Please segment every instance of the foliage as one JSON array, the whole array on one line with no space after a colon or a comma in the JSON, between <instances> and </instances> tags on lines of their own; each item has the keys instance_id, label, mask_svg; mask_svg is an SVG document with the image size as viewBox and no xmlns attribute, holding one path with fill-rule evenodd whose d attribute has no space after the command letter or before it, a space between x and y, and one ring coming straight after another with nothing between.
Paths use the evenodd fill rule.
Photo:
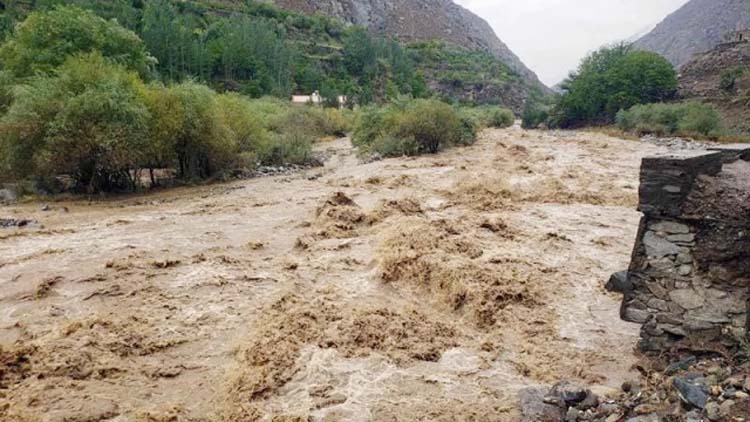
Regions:
<instances>
[{"instance_id":1,"label":"foliage","mask_svg":"<svg viewBox=\"0 0 750 422\"><path fill-rule=\"evenodd\" d=\"M457 111L447 104L436 100L415 100L407 102L397 102L384 108L371 108L363 111L354 129L353 143L365 152L376 152L384 156L403 155L414 155L424 153L436 153L442 148L471 143L475 140L473 126L466 120L461 119Z\"/></svg>"},{"instance_id":2,"label":"foliage","mask_svg":"<svg viewBox=\"0 0 750 422\"><path fill-rule=\"evenodd\" d=\"M476 50L467 50L442 41L427 41L408 45L408 52L417 69L421 71L422 81L414 81L415 86L423 82L425 77L432 81L439 86L441 92L448 93L449 98L443 98L448 101L455 101L458 97L461 102L473 105L477 104L476 99L464 93L480 86L483 90L501 92L511 85L519 85L524 83L520 75L501 60L486 51ZM427 86L420 87L419 92L428 92ZM484 101L492 104L492 99Z\"/></svg>"},{"instance_id":3,"label":"foliage","mask_svg":"<svg viewBox=\"0 0 750 422\"><path fill-rule=\"evenodd\" d=\"M719 88L725 91L730 92L734 91L737 79L743 77L748 71L748 69L743 67L737 67L732 69L728 69L721 73L721 78L719 84Z\"/></svg>"},{"instance_id":4,"label":"foliage","mask_svg":"<svg viewBox=\"0 0 750 422\"><path fill-rule=\"evenodd\" d=\"M564 92L553 112L552 121L555 126L574 127L586 124L601 124L611 122L619 110L629 108L634 105L668 100L675 94L677 86L676 73L668 61L655 53L633 50L630 45L621 44L613 47L605 47L593 53L584 59L576 73L572 74L562 85Z\"/></svg>"},{"instance_id":5,"label":"foliage","mask_svg":"<svg viewBox=\"0 0 750 422\"><path fill-rule=\"evenodd\" d=\"M71 55L96 51L105 57L141 74L146 75L153 61L147 52L144 44L135 33L122 27L114 21L107 21L88 11L75 7L60 7L47 12L33 12L21 23L16 28L14 32L0 48L0 59L4 70L16 78L24 78L40 73L50 74Z\"/></svg>"},{"instance_id":6,"label":"foliage","mask_svg":"<svg viewBox=\"0 0 750 422\"><path fill-rule=\"evenodd\" d=\"M506 128L512 126L515 121L515 116L512 111L501 107L484 105L486 106L468 107L461 107L460 112L461 116L469 120L476 129L491 128Z\"/></svg>"},{"instance_id":7,"label":"foliage","mask_svg":"<svg viewBox=\"0 0 750 422\"><path fill-rule=\"evenodd\" d=\"M521 118L522 120L522 128L527 129L535 129L543 125L548 125L552 111L556 102L559 98L549 95L531 95L524 107Z\"/></svg>"},{"instance_id":8,"label":"foliage","mask_svg":"<svg viewBox=\"0 0 750 422\"><path fill-rule=\"evenodd\" d=\"M719 136L722 130L721 116L711 105L694 102L683 103L667 104L659 103L635 106L626 111L620 111L617 115L616 121L620 129L629 132L634 132L640 135L651 133L658 136L671 135L701 137L714 137Z\"/></svg>"},{"instance_id":9,"label":"foliage","mask_svg":"<svg viewBox=\"0 0 750 422\"><path fill-rule=\"evenodd\" d=\"M7 113L0 121L0 130L5 168L15 176L51 177L60 174L69 174L81 190L94 191L130 188L135 184L128 171L139 163L145 150L150 115L140 95L144 88L139 78L122 66L110 64L98 52L71 57L52 75L35 77L26 84L15 88L14 95L16 99Z\"/></svg>"}]
</instances>

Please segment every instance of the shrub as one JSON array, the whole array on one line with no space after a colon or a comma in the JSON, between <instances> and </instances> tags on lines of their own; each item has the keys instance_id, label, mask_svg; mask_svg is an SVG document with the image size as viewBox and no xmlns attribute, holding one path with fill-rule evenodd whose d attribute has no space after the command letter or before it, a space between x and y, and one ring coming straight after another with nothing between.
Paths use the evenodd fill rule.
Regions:
<instances>
[{"instance_id":1,"label":"shrub","mask_svg":"<svg viewBox=\"0 0 750 422\"><path fill-rule=\"evenodd\" d=\"M154 61L146 51L144 44L136 34L120 26L117 22L105 20L86 10L69 6L61 6L46 12L33 12L21 23L16 27L15 31L0 48L0 59L5 70L17 78L29 77L39 72L49 74L69 57L75 54L98 51L103 56L145 76Z\"/></svg>"},{"instance_id":2,"label":"shrub","mask_svg":"<svg viewBox=\"0 0 750 422\"><path fill-rule=\"evenodd\" d=\"M451 146L459 142L461 138L461 128L459 116L452 107L442 102L434 100L416 100L407 107L398 127L396 135L402 138L412 138L419 144L421 152L435 153L439 151L442 146Z\"/></svg>"},{"instance_id":3,"label":"shrub","mask_svg":"<svg viewBox=\"0 0 750 422\"><path fill-rule=\"evenodd\" d=\"M6 168L15 178L24 177L47 178L61 174L70 174L79 189L91 192L136 187L129 171L142 161L146 147L150 115L141 95L145 88L138 77L121 66L111 64L98 53L71 57L51 76L41 76L33 79L26 85L17 86L14 91L15 100L7 113L0 121L1 146Z\"/></svg>"},{"instance_id":4,"label":"shrub","mask_svg":"<svg viewBox=\"0 0 750 422\"><path fill-rule=\"evenodd\" d=\"M729 69L722 72L721 77L719 84L720 89L729 92L733 91L735 88L737 79L741 78L749 70L746 68L738 67L733 69Z\"/></svg>"},{"instance_id":5,"label":"shrub","mask_svg":"<svg viewBox=\"0 0 750 422\"><path fill-rule=\"evenodd\" d=\"M530 101L525 105L522 117L522 128L527 129L535 129L543 125L549 125L550 115L552 108L550 105L535 101Z\"/></svg>"},{"instance_id":6,"label":"shrub","mask_svg":"<svg viewBox=\"0 0 750 422\"><path fill-rule=\"evenodd\" d=\"M515 116L512 111L506 109L498 108L493 110L491 115L490 122L490 126L496 128L505 128L509 127L513 125L515 121Z\"/></svg>"},{"instance_id":7,"label":"shrub","mask_svg":"<svg viewBox=\"0 0 750 422\"><path fill-rule=\"evenodd\" d=\"M313 138L308 134L303 131L298 130L285 132L280 134L273 134L270 139L261 146L257 153L260 163L267 165L298 164L306 164L310 162L311 158Z\"/></svg>"},{"instance_id":8,"label":"shrub","mask_svg":"<svg viewBox=\"0 0 750 422\"><path fill-rule=\"evenodd\" d=\"M603 48L584 59L577 72L571 75L562 85L564 92L554 110L556 124L563 127L573 127L588 124L604 124L613 122L617 112L622 109L628 109L634 105L664 101L674 96L677 86L676 74L672 66L667 60L655 53L634 50L628 45L622 44L617 46Z\"/></svg>"},{"instance_id":9,"label":"shrub","mask_svg":"<svg viewBox=\"0 0 750 422\"><path fill-rule=\"evenodd\" d=\"M208 87L192 82L185 82L168 88L168 96L174 96L177 106L175 113L177 121L177 129L172 135L175 154L177 159L178 173L183 179L200 178L207 178L228 167L237 151L237 146L233 141L231 129L226 125L218 107L217 94Z\"/></svg>"},{"instance_id":10,"label":"shrub","mask_svg":"<svg viewBox=\"0 0 750 422\"><path fill-rule=\"evenodd\" d=\"M640 135L650 133L658 136L671 135L703 137L718 136L723 128L720 115L711 105L693 102L687 103L666 104L660 103L635 106L626 111L620 111L617 115L616 119L618 127L622 130L630 132L635 132Z\"/></svg>"},{"instance_id":11,"label":"shrub","mask_svg":"<svg viewBox=\"0 0 750 422\"><path fill-rule=\"evenodd\" d=\"M271 136L268 130L263 127L259 118L255 115L252 102L247 98L237 94L220 94L216 100L224 123L229 129L233 144L238 154L233 165L241 167L251 167L262 161L261 152L268 144Z\"/></svg>"},{"instance_id":12,"label":"shrub","mask_svg":"<svg viewBox=\"0 0 750 422\"><path fill-rule=\"evenodd\" d=\"M464 107L460 109L461 116L473 122L475 129L492 128L506 128L512 126L515 121L515 116L512 111L501 107L491 106L480 106L476 107Z\"/></svg>"},{"instance_id":13,"label":"shrub","mask_svg":"<svg viewBox=\"0 0 750 422\"><path fill-rule=\"evenodd\" d=\"M414 100L407 103L400 102L381 108L370 108L363 111L357 122L353 136L353 143L365 152L376 152L384 156L405 155L414 155L422 153L435 153L442 148L462 144L472 143L476 137L473 125L467 118L460 118L456 110L447 104L434 100Z\"/></svg>"}]
</instances>

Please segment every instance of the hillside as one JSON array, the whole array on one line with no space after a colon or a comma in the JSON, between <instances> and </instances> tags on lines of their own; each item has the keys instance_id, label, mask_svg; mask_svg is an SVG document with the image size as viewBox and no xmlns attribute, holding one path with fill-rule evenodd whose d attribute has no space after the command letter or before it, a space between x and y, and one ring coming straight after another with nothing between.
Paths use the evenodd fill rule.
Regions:
<instances>
[{"instance_id":1,"label":"hillside","mask_svg":"<svg viewBox=\"0 0 750 422\"><path fill-rule=\"evenodd\" d=\"M690 61L694 54L708 51L723 41L726 34L739 28L750 28L750 0L691 0L666 18L649 33L638 40L635 45L640 48L656 52L664 56L676 66L680 67Z\"/></svg>"},{"instance_id":2,"label":"hillside","mask_svg":"<svg viewBox=\"0 0 750 422\"><path fill-rule=\"evenodd\" d=\"M547 89L495 35L484 21L449 1L438 0L416 3L404 2L389 6L347 3L280 1L282 8L265 2L232 0L155 0L148 2L133 2L129 0L48 0L42 2L18 1L0 10L0 34L6 33L30 11L48 8L60 3L73 4L90 10L107 19L114 19L138 33L158 62L157 69L160 78L167 80L199 79L219 90L238 91L254 97L272 95L284 98L294 93L309 93L318 89L325 96L345 95L361 105L404 94L420 97L434 95L451 101L502 104L520 113L529 96ZM360 24L376 30L367 33ZM428 21L436 25L416 25Z\"/></svg>"},{"instance_id":3,"label":"hillside","mask_svg":"<svg viewBox=\"0 0 750 422\"><path fill-rule=\"evenodd\" d=\"M539 84L537 76L521 62L519 58L498 38L488 23L478 16L450 0L402 0L387 2L371 0L276 0L276 4L284 8L309 14L320 13L338 18L348 23L364 26L378 34L395 37L405 42L443 40L473 50L479 49L490 52L519 73L529 82Z\"/></svg>"},{"instance_id":4,"label":"hillside","mask_svg":"<svg viewBox=\"0 0 750 422\"><path fill-rule=\"evenodd\" d=\"M750 118L750 65L750 41L742 42L728 42L720 44L713 49L705 53L697 55L682 67L680 77L680 97L688 99L696 99L711 103L721 110L730 126L740 131L746 131L750 130L748 122Z\"/></svg>"}]
</instances>

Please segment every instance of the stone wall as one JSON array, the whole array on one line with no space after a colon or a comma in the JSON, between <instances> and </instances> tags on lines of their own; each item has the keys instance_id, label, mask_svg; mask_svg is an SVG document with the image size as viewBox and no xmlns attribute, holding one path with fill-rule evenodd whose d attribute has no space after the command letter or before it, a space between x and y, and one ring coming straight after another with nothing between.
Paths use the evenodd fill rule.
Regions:
<instances>
[{"instance_id":1,"label":"stone wall","mask_svg":"<svg viewBox=\"0 0 750 422\"><path fill-rule=\"evenodd\" d=\"M642 163L639 210L643 213L629 270L614 276L607 287L625 294L620 314L624 320L642 324L640 347L644 352L661 352L682 341L697 342L729 341L745 334L748 328L748 306L750 282L750 145L727 145L712 151L687 151L676 154L645 158Z\"/></svg>"}]
</instances>

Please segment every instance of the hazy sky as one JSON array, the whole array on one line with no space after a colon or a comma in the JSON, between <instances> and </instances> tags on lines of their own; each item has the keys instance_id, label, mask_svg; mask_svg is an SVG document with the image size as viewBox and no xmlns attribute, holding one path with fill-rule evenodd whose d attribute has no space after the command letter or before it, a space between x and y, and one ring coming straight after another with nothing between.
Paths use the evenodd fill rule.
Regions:
<instances>
[{"instance_id":1,"label":"hazy sky","mask_svg":"<svg viewBox=\"0 0 750 422\"><path fill-rule=\"evenodd\" d=\"M488 21L500 38L548 85L554 85L566 77L570 71L576 68L580 60L589 52L605 44L627 39L638 33L645 32L669 14L687 2L687 0L454 0Z\"/></svg>"}]
</instances>

